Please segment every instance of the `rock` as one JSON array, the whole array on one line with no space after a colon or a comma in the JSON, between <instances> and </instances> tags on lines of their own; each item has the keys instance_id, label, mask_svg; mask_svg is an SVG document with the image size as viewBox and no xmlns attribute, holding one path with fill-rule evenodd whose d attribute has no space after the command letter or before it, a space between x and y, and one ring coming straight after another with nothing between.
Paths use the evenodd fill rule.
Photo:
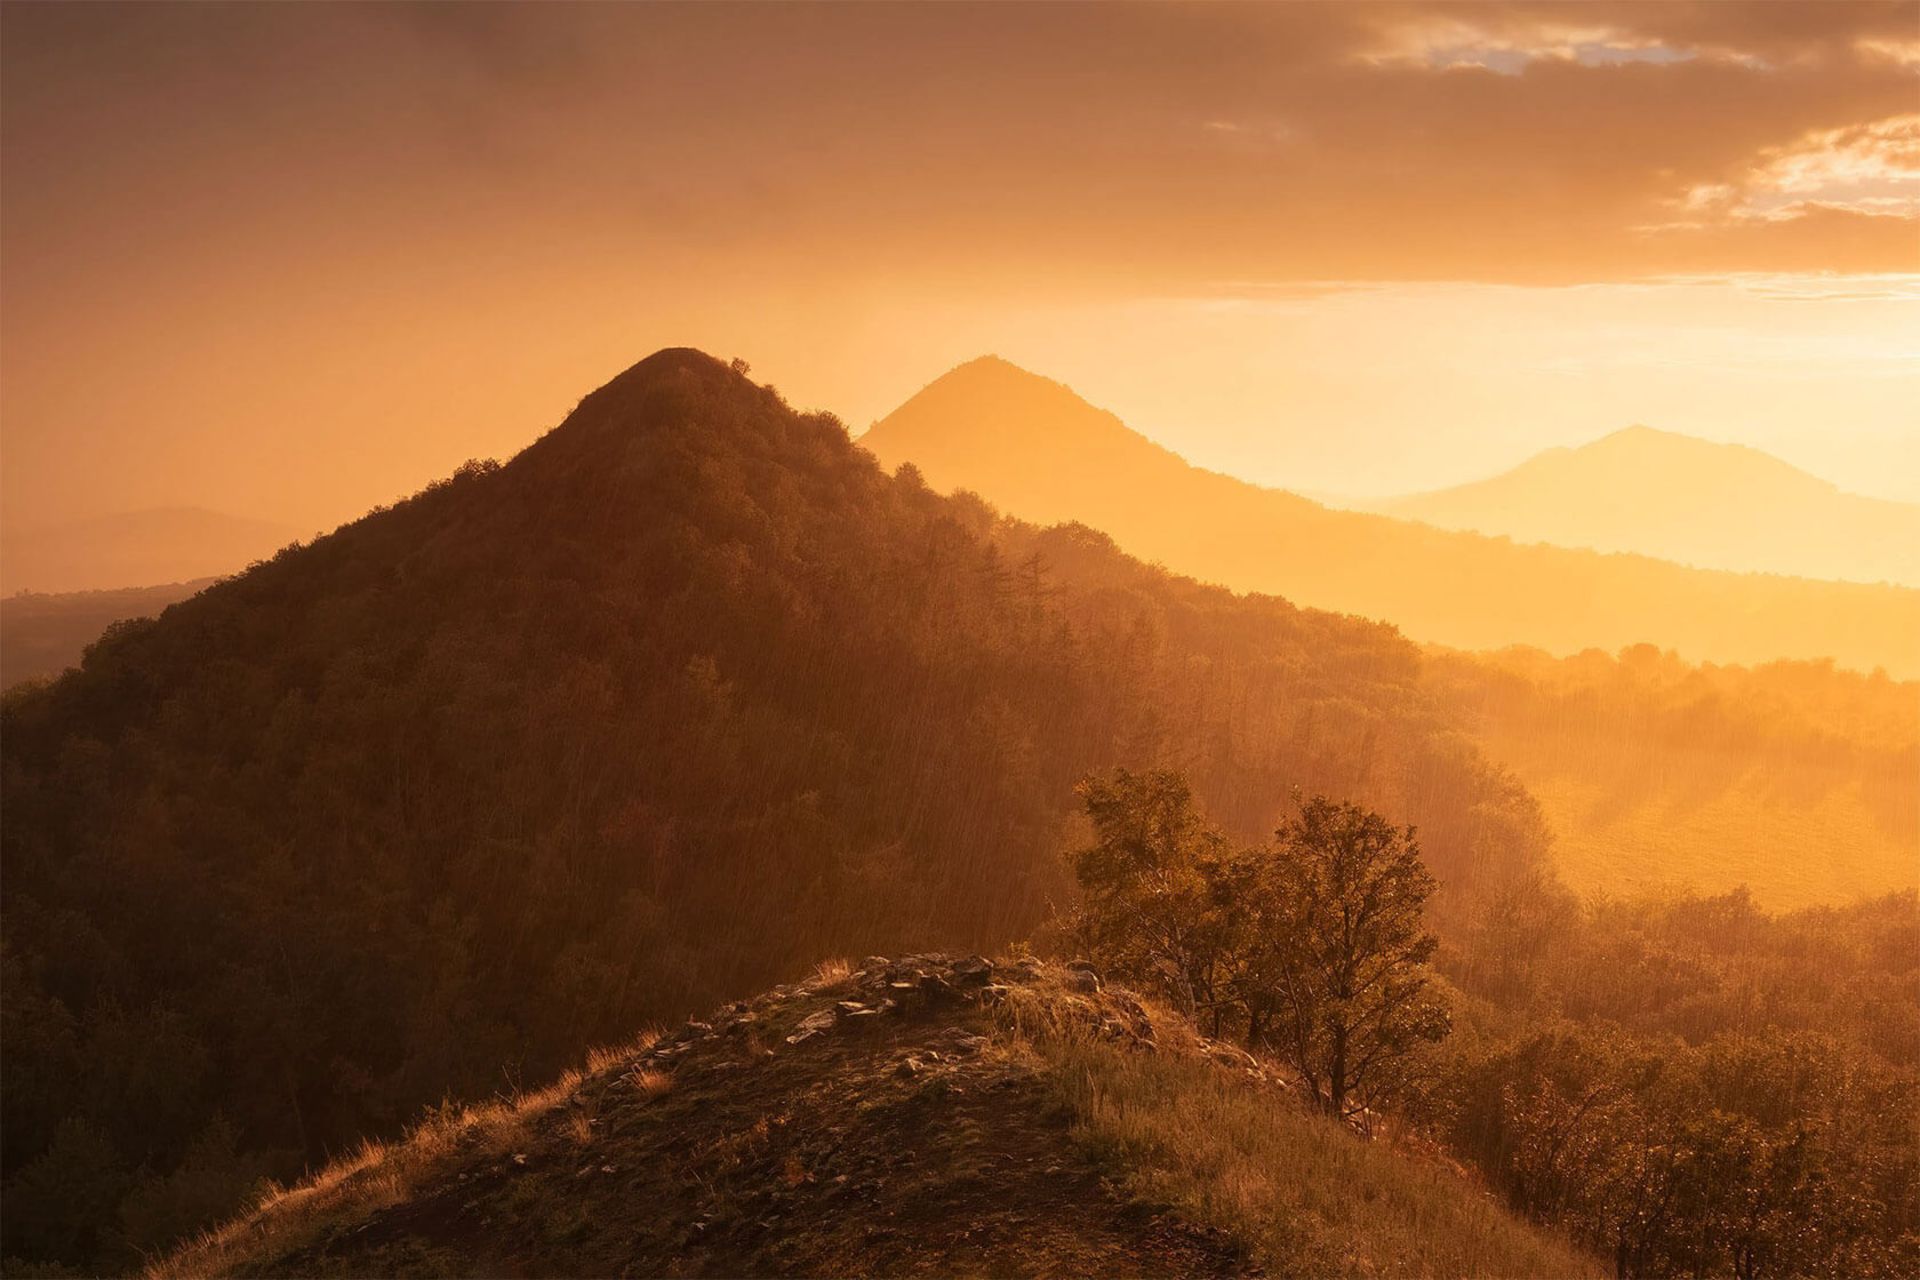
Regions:
<instances>
[{"instance_id":1,"label":"rock","mask_svg":"<svg viewBox=\"0 0 1920 1280\"><path fill-rule=\"evenodd\" d=\"M835 1010L829 1009L814 1013L801 1020L795 1032L785 1037L785 1042L790 1045L797 1045L815 1037L824 1034L834 1025L837 1015Z\"/></svg>"},{"instance_id":2,"label":"rock","mask_svg":"<svg viewBox=\"0 0 1920 1280\"><path fill-rule=\"evenodd\" d=\"M940 1038L940 1043L951 1053L963 1056L970 1056L983 1050L989 1043L987 1037L967 1032L960 1028L952 1028Z\"/></svg>"},{"instance_id":3,"label":"rock","mask_svg":"<svg viewBox=\"0 0 1920 1280\"><path fill-rule=\"evenodd\" d=\"M1068 990L1086 994L1097 993L1101 988L1101 981L1097 973L1084 969L1069 969L1064 976L1064 985Z\"/></svg>"},{"instance_id":4,"label":"rock","mask_svg":"<svg viewBox=\"0 0 1920 1280\"><path fill-rule=\"evenodd\" d=\"M968 986L983 985L988 982L993 970L992 962L978 955L973 955L956 963L951 970L953 980L956 984Z\"/></svg>"},{"instance_id":5,"label":"rock","mask_svg":"<svg viewBox=\"0 0 1920 1280\"><path fill-rule=\"evenodd\" d=\"M952 985L942 976L936 973L926 973L921 976L918 986L921 993L931 998L937 999L951 996L955 993Z\"/></svg>"},{"instance_id":6,"label":"rock","mask_svg":"<svg viewBox=\"0 0 1920 1280\"><path fill-rule=\"evenodd\" d=\"M895 1075L902 1078L912 1078L917 1076L926 1069L926 1065L917 1057L909 1055L898 1064L895 1069Z\"/></svg>"},{"instance_id":7,"label":"rock","mask_svg":"<svg viewBox=\"0 0 1920 1280\"><path fill-rule=\"evenodd\" d=\"M884 970L889 967L890 962L887 958L879 956L869 956L862 961L860 967L863 971L871 973L877 971Z\"/></svg>"},{"instance_id":8,"label":"rock","mask_svg":"<svg viewBox=\"0 0 1920 1280\"><path fill-rule=\"evenodd\" d=\"M1228 1065L1250 1069L1257 1069L1257 1060L1249 1053L1238 1047L1218 1041L1213 1041L1206 1044L1204 1051L1209 1057Z\"/></svg>"}]
</instances>

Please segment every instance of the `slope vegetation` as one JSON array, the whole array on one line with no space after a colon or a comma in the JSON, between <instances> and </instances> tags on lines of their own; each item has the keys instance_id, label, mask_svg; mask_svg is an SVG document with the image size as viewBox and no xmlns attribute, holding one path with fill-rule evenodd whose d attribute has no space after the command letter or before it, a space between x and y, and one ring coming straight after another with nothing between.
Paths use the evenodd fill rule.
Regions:
<instances>
[{"instance_id":1,"label":"slope vegetation","mask_svg":"<svg viewBox=\"0 0 1920 1280\"><path fill-rule=\"evenodd\" d=\"M1279 1073L1080 969L919 955L824 970L812 980L734 1003L672 1035L607 1054L519 1105L437 1113L399 1145L367 1149L153 1268L150 1275L1076 1275L1575 1276L1599 1274L1592 1260L1508 1215L1446 1167L1358 1137L1302 1111Z\"/></svg>"},{"instance_id":2,"label":"slope vegetation","mask_svg":"<svg viewBox=\"0 0 1920 1280\"><path fill-rule=\"evenodd\" d=\"M1920 590L1706 571L1636 556L1602 554L1441 530L1373 514L1333 510L1287 492L1261 488L1192 466L1059 385L989 357L963 366L931 384L860 438L887 466L910 461L939 489L969 488L1025 520L1080 520L1111 533L1131 553L1236 589L1277 592L1303 604L1384 619L1425 640L1473 650L1525 643L1561 654L1649 642L1696 660L1751 663L1783 658L1832 658L1850 667L1920 676Z\"/></svg>"},{"instance_id":3,"label":"slope vegetation","mask_svg":"<svg viewBox=\"0 0 1920 1280\"><path fill-rule=\"evenodd\" d=\"M1577 448L1551 449L1500 475L1454 488L1364 504L1364 508L1441 527L1605 551L1634 552L1708 568L1920 587L1920 506L1854 495L1758 450L1634 426Z\"/></svg>"}]
</instances>

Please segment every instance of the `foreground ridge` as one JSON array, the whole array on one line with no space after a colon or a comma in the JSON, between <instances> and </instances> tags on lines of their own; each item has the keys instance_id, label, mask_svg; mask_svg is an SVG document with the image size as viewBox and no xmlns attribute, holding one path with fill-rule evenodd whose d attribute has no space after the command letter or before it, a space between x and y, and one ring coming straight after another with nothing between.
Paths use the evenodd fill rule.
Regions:
<instances>
[{"instance_id":1,"label":"foreground ridge","mask_svg":"<svg viewBox=\"0 0 1920 1280\"><path fill-rule=\"evenodd\" d=\"M1000 1274L1259 1275L1279 1264L1333 1273L1445 1274L1373 1252L1361 1235L1331 1249L1307 1221L1289 1226L1290 1257L1186 1195L1176 1160L1143 1152L1139 1134L1124 1134L1130 1096L1147 1089L1255 1108L1361 1157L1406 1164L1408 1159L1300 1111L1284 1073L1103 981L1091 966L925 954L824 965L810 979L731 1004L672 1033L595 1055L586 1069L516 1103L434 1113L401 1145L369 1149L151 1268L153 1277L217 1274L334 1275L512 1274L551 1275ZM1468 1217L1526 1237L1525 1263L1574 1275L1593 1270L1583 1259L1508 1219L1484 1197L1437 1168L1412 1171L1417 1181L1447 1185ZM1177 1117L1166 1096L1138 1097L1158 1118ZM1390 1222L1392 1202L1368 1207ZM1497 1242L1490 1256L1518 1265Z\"/></svg>"}]
</instances>

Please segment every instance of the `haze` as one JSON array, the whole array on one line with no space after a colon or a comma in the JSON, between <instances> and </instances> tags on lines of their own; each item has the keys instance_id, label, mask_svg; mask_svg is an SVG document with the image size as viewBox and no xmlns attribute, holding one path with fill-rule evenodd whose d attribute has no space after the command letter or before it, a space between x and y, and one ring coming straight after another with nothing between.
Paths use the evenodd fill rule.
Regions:
<instances>
[{"instance_id":1,"label":"haze","mask_svg":"<svg viewBox=\"0 0 1920 1280\"><path fill-rule=\"evenodd\" d=\"M1858 3L678 4L0 4L0 1273L54 1276L1140 1276L1904 1280L1920 1275L1920 1Z\"/></svg>"},{"instance_id":2,"label":"haze","mask_svg":"<svg viewBox=\"0 0 1920 1280\"><path fill-rule=\"evenodd\" d=\"M197 507L310 532L409 491L468 457L511 454L609 368L668 343L742 355L798 403L835 409L859 430L946 369L988 350L1059 379L1198 464L1296 491L1379 496L1465 483L1634 423L1762 448L1851 492L1914 500L1920 130L1914 5L1521 5L1135 9L778 7L742 24L723 12L667 7L8 7L4 55L4 521L17 531L153 508Z\"/></svg>"}]
</instances>

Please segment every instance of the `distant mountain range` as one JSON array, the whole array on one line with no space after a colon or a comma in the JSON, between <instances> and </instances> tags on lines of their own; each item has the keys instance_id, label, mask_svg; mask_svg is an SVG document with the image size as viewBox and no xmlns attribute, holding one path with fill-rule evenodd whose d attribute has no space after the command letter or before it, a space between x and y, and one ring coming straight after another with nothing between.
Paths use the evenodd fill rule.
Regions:
<instances>
[{"instance_id":1,"label":"distant mountain range","mask_svg":"<svg viewBox=\"0 0 1920 1280\"><path fill-rule=\"evenodd\" d=\"M1844 665L1908 676L1920 673L1920 590L1699 569L1636 555L1607 554L1447 530L1373 513L1334 510L1312 500L1197 468L1062 386L991 356L968 363L937 380L863 435L859 441L887 467L911 461L937 490L971 489L1015 516L1044 522L1079 521L1111 533L1129 552L1235 589L1279 593L1300 604L1386 619L1419 639L1478 650L1526 643L1561 653L1651 642L1697 660L1750 664L1781 658L1833 658Z\"/></svg>"},{"instance_id":2,"label":"distant mountain range","mask_svg":"<svg viewBox=\"0 0 1920 1280\"><path fill-rule=\"evenodd\" d=\"M1634 426L1579 447L1550 449L1495 477L1457 487L1387 499L1341 503L1442 527L1605 551L1634 552L1707 568L1920 586L1920 505L1856 496L1757 449Z\"/></svg>"},{"instance_id":3,"label":"distant mountain range","mask_svg":"<svg viewBox=\"0 0 1920 1280\"><path fill-rule=\"evenodd\" d=\"M120 589L237 573L253 561L265 558L302 535L290 525L195 507L162 507L39 525L11 526L0 532L0 594L27 591L46 593Z\"/></svg>"}]
</instances>

